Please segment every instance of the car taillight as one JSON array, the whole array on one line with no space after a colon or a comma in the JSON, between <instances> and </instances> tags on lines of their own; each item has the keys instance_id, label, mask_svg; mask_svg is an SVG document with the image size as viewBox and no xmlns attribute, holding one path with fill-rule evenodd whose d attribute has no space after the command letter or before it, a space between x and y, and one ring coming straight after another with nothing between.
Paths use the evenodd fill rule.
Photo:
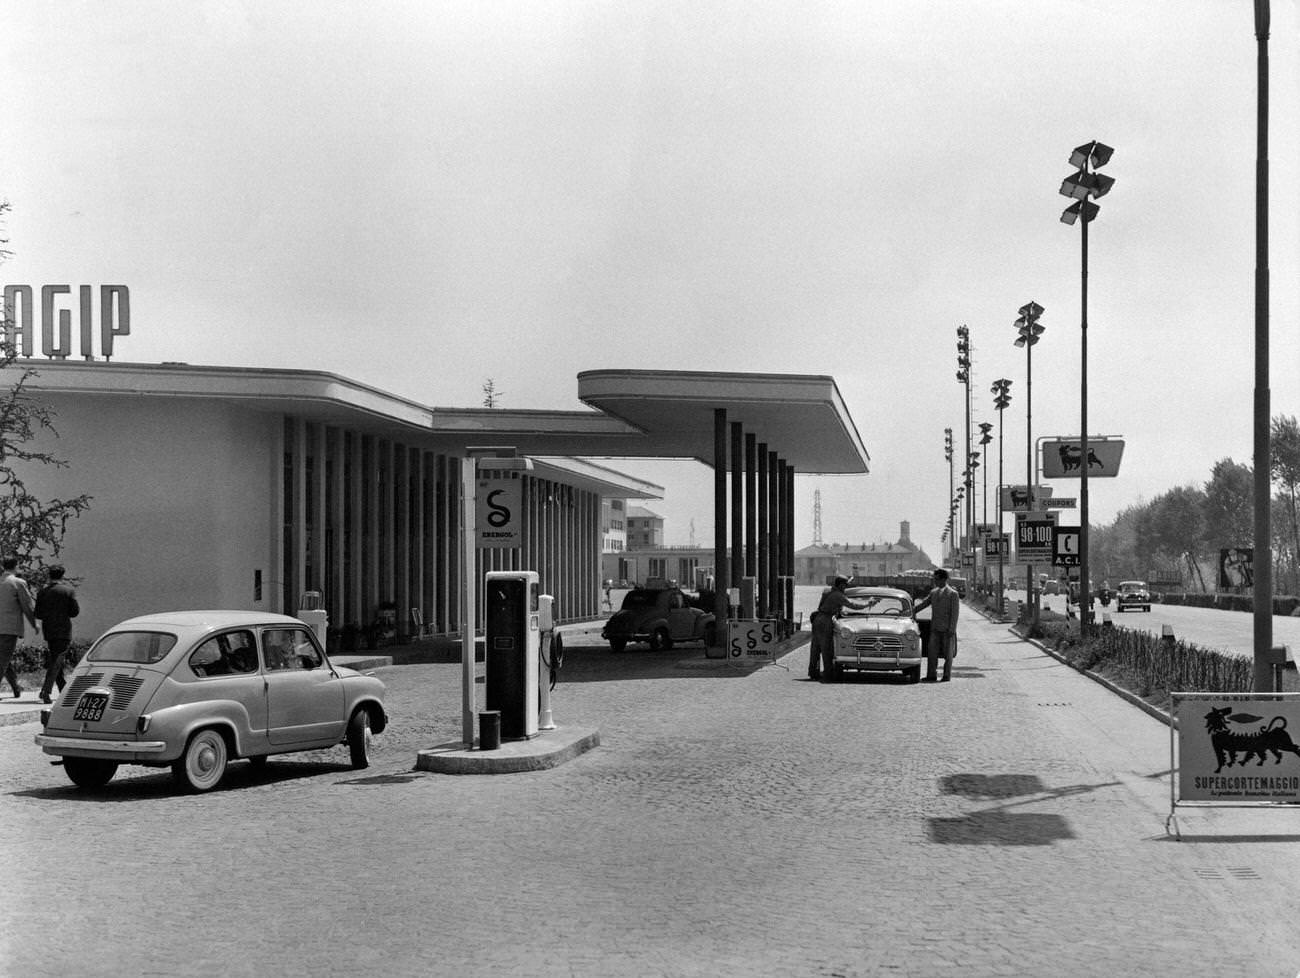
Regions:
<instances>
[{"instance_id":1,"label":"car taillight","mask_svg":"<svg viewBox=\"0 0 1300 978\"><path fill-rule=\"evenodd\" d=\"M151 722L151 716L147 714L142 714L137 721L137 732L141 734L148 732Z\"/></svg>"}]
</instances>

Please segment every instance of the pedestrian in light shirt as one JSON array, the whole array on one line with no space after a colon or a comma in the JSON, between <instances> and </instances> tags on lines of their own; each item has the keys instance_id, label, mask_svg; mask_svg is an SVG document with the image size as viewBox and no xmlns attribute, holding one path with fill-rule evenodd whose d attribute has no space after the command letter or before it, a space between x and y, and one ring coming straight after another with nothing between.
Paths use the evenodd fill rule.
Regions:
<instances>
[{"instance_id":1,"label":"pedestrian in light shirt","mask_svg":"<svg viewBox=\"0 0 1300 978\"><path fill-rule=\"evenodd\" d=\"M951 664L957 650L957 639L956 632L960 606L960 596L948 583L949 576L946 570L936 569L933 574L934 586L929 595L915 605L913 613L917 613L927 607L932 608L931 629L927 652L927 669L926 682L936 682L937 657L941 652L944 657L944 667L941 681L946 682L950 680Z\"/></svg>"},{"instance_id":2,"label":"pedestrian in light shirt","mask_svg":"<svg viewBox=\"0 0 1300 978\"><path fill-rule=\"evenodd\" d=\"M0 647L0 674L10 683L15 699L22 693L12 661L18 640L24 635L24 623L28 624L35 628L34 603L25 581L16 574L18 559L13 556L7 556L0 565Z\"/></svg>"}]
</instances>

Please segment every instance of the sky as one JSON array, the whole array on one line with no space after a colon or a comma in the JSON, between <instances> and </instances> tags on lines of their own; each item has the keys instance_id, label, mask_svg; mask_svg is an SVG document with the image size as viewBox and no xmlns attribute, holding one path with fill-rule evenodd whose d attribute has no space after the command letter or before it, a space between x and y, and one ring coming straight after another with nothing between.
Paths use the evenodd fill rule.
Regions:
<instances>
[{"instance_id":1,"label":"sky","mask_svg":"<svg viewBox=\"0 0 1300 978\"><path fill-rule=\"evenodd\" d=\"M128 284L132 334L118 340L114 360L326 370L435 407L480 407L489 380L506 408L579 410L576 374L588 369L726 370L832 376L872 458L870 475L796 478L796 547L813 543L816 493L824 542L891 543L907 520L912 538L937 559L951 498L944 428L964 437L967 388L956 379L956 327L971 331L973 421L999 422L989 386L1007 377L1013 398L976 487L995 495L999 443L1006 483L1025 483L1028 439L1080 433L1081 230L1059 222L1072 148L1096 139L1116 150L1106 170L1116 181L1089 230L1088 375L1090 435L1126 439L1119 477L1089 480L1093 525L1176 486L1204 484L1218 459L1253 460L1257 54L1252 0L911 0L762 2L442 2L2 0L6 57L0 60L6 138L0 198L11 202L4 284ZM1271 414L1300 414L1300 77L1297 0L1271 0L1269 147ZM616 467L662 485L666 543L712 543L711 471L697 462L623 461ZM1029 357L1014 345L1017 309L1033 299L1044 307L1045 335Z\"/></svg>"}]
</instances>

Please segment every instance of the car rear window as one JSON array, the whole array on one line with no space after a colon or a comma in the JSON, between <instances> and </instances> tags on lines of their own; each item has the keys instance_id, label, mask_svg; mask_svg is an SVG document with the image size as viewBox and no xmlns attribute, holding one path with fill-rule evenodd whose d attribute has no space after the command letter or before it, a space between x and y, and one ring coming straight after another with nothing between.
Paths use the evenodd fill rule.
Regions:
<instances>
[{"instance_id":1,"label":"car rear window","mask_svg":"<svg viewBox=\"0 0 1300 978\"><path fill-rule=\"evenodd\" d=\"M111 633L102 637L87 654L86 658L91 661L143 664L154 664L164 658L177 642L177 637L169 633L132 631Z\"/></svg>"},{"instance_id":2,"label":"car rear window","mask_svg":"<svg viewBox=\"0 0 1300 978\"><path fill-rule=\"evenodd\" d=\"M622 606L623 610L628 610L654 606L661 591L642 589L631 590L625 597Z\"/></svg>"}]
</instances>

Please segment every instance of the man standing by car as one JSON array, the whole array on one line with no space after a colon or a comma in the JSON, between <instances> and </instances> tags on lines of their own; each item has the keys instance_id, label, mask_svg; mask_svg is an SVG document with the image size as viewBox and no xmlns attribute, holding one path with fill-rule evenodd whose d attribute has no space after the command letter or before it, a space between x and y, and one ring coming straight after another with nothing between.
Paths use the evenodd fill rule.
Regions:
<instances>
[{"instance_id":1,"label":"man standing by car","mask_svg":"<svg viewBox=\"0 0 1300 978\"><path fill-rule=\"evenodd\" d=\"M64 668L66 654L71 640L72 626L71 619L79 615L79 608L74 589L63 580L65 567L55 564L47 568L48 583L39 593L35 601L34 617L40 620L48 648L46 656L46 671L40 694L41 701L47 704L51 703L51 692L56 686L61 693L65 685Z\"/></svg>"},{"instance_id":2,"label":"man standing by car","mask_svg":"<svg viewBox=\"0 0 1300 978\"><path fill-rule=\"evenodd\" d=\"M11 686L15 699L21 695L21 689L12 662L18 639L24 635L24 621L36 628L33 602L25 581L15 574L18 563L17 557L7 555L0 564L0 671Z\"/></svg>"},{"instance_id":3,"label":"man standing by car","mask_svg":"<svg viewBox=\"0 0 1300 978\"><path fill-rule=\"evenodd\" d=\"M833 678L833 640L834 622L846 606L854 610L862 610L867 606L854 603L844 594L849 582L845 577L836 577L830 589L822 595L818 608L811 616L812 634L810 645L809 679L830 683Z\"/></svg>"},{"instance_id":4,"label":"man standing by car","mask_svg":"<svg viewBox=\"0 0 1300 978\"><path fill-rule=\"evenodd\" d=\"M913 610L914 615L928 606L932 609L931 628L927 652L927 673L924 682L936 682L937 657L941 652L944 657L944 667L941 681L946 682L950 680L951 664L957 650L956 632L960 606L960 598L956 590L949 586L947 571L940 568L933 572L933 587L929 595L916 604Z\"/></svg>"}]
</instances>

